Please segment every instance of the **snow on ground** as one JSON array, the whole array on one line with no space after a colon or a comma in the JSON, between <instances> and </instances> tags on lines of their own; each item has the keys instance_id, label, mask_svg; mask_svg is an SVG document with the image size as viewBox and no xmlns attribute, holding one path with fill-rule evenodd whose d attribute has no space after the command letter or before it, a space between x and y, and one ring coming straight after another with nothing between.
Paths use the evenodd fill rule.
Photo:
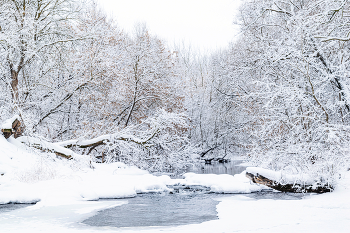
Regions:
<instances>
[{"instance_id":1,"label":"snow on ground","mask_svg":"<svg viewBox=\"0 0 350 233\"><path fill-rule=\"evenodd\" d=\"M120 163L106 164L95 164L87 165L86 160L81 163L74 160L58 159L54 154L42 153L28 150L25 146L20 144L17 139L11 138L7 141L3 136L0 136L0 173L3 174L0 178L0 204L13 203L32 203L40 200L40 205L52 202L68 203L73 201L92 200L97 200L103 198L119 198L132 197L140 193L169 191L168 185L180 184L183 185L200 185L211 187L213 192L228 193L249 193L253 191L261 190L262 186L257 186L249 183L249 180L243 174L235 176L227 175L197 175L193 173L186 174L185 179L179 179L173 180L168 176L155 176L143 170Z\"/></svg>"},{"instance_id":2,"label":"snow on ground","mask_svg":"<svg viewBox=\"0 0 350 233\"><path fill-rule=\"evenodd\" d=\"M349 200L350 192L349 188L350 182L348 178L335 192L319 195L307 195L303 200L257 200L240 194L236 195L230 195L226 197L218 198L220 202L217 206L218 215L219 219L205 222L200 224L195 224L172 227L146 227L132 228L92 227L79 224L83 219L92 215L95 211L105 208L110 208L128 203L124 200L106 201L80 201L75 203L52 206L33 206L5 213L0 214L0 220L1 232L21 233L28 232L49 232L84 233L103 232L107 233L118 232L127 232L131 233L136 232L152 233L163 232L187 232L216 233L227 232L288 233L302 232L313 233L327 233L331 232L344 233L349 232L350 224L350 202Z\"/></svg>"},{"instance_id":3,"label":"snow on ground","mask_svg":"<svg viewBox=\"0 0 350 233\"><path fill-rule=\"evenodd\" d=\"M184 174L185 180L178 183L183 183L187 185L200 185L210 187L212 192L221 193L248 193L260 191L263 189L268 189L268 187L260 185L251 184L250 180L246 178L245 171L240 174L236 174L235 176L224 174L220 175L212 174L200 174L190 173Z\"/></svg>"},{"instance_id":4,"label":"snow on ground","mask_svg":"<svg viewBox=\"0 0 350 233\"><path fill-rule=\"evenodd\" d=\"M73 160L57 159L55 155L30 150L11 137L8 141L0 135L0 203L4 204L9 202L24 203L38 202L32 206L8 212L0 213L0 232L97 232L217 232L349 232L350 226L350 172L342 179L334 192L320 195L307 195L303 200L257 200L246 196L242 194L230 195L220 198L217 207L219 219L202 223L173 227L116 228L108 227L92 227L79 224L82 220L91 216L99 210L127 204L127 199L115 199L111 201L97 200L103 198L118 198L131 197L140 193L169 191L168 185L201 185L210 187L212 191L220 193L248 193L260 190L265 187L252 184L242 173L234 176L186 173L183 179L172 179L168 176L155 176L143 170L120 163L108 164L91 164L91 168L85 164Z\"/></svg>"}]
</instances>

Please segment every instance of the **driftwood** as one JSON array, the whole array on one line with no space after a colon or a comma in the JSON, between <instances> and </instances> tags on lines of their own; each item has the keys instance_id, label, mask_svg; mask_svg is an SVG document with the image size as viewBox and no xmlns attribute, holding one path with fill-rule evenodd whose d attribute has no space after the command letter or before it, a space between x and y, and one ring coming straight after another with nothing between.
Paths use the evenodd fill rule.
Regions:
<instances>
[{"instance_id":1,"label":"driftwood","mask_svg":"<svg viewBox=\"0 0 350 233\"><path fill-rule=\"evenodd\" d=\"M229 159L225 159L224 157L222 158L217 159L218 162L221 163L227 163L231 161Z\"/></svg>"},{"instance_id":2,"label":"driftwood","mask_svg":"<svg viewBox=\"0 0 350 233\"><path fill-rule=\"evenodd\" d=\"M114 134L108 135L103 135L99 137L89 140L71 140L63 142L55 143L66 148L78 147L79 148L96 148L97 146L104 145L111 142L116 141L121 141L132 142L139 145L146 147L148 146L152 146L153 145L149 143L160 131L161 130L157 129L147 138L143 139L135 138L135 137L131 135L122 136L112 135Z\"/></svg>"},{"instance_id":3,"label":"driftwood","mask_svg":"<svg viewBox=\"0 0 350 233\"><path fill-rule=\"evenodd\" d=\"M323 193L330 192L334 189L333 188L328 186L320 186L314 187L313 185L295 184L282 184L276 181L267 178L261 175L257 174L256 175L246 172L246 177L247 177L254 183L261 184L276 190L283 192L304 193Z\"/></svg>"}]
</instances>

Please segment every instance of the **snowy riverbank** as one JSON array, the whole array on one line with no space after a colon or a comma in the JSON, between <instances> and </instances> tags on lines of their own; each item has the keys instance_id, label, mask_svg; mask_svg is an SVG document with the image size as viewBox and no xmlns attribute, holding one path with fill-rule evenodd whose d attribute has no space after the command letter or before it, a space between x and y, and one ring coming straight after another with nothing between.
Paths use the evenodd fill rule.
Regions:
<instances>
[{"instance_id":1,"label":"snowy riverbank","mask_svg":"<svg viewBox=\"0 0 350 233\"><path fill-rule=\"evenodd\" d=\"M97 200L103 198L118 198L133 197L139 193L158 192L166 192L171 191L167 186L176 184L183 185L202 185L211 188L212 192L225 193L248 193L261 190L264 187L251 184L243 173L235 176L227 175L201 174L188 173L184 175L185 179L172 179L168 176L155 176L144 170L128 166L122 163L102 164L93 163L88 165L83 161L79 163L73 160L57 159L55 155L50 155L45 153L33 152L29 152L25 147L20 145L15 139L7 140L0 135L0 144L1 148L0 161L0 171L3 175L0 178L0 204L13 203L32 203L39 202L38 205L45 205L45 203L69 203L73 201L88 201Z\"/></svg>"},{"instance_id":2,"label":"snowy riverbank","mask_svg":"<svg viewBox=\"0 0 350 233\"><path fill-rule=\"evenodd\" d=\"M80 224L81 221L93 215L99 210L106 209L129 203L124 199L109 201L76 201L75 203L44 206L39 204L5 213L0 214L0 221L1 229L5 232L14 232L18 233L31 232L62 232L73 233L80 232L84 233L93 232L150 232L186 232L190 233L197 232L209 233L216 232L256 232L260 233L301 232L313 233L326 232L331 232L344 233L349 231L350 214L349 188L349 180L343 182L345 186L340 186L335 192L319 195L306 196L301 200L273 200L265 199L259 200L245 196L244 194L230 195L217 199L221 202L217 205L217 210L219 219L205 222L200 224L195 224L172 227L140 227L134 228L92 227Z\"/></svg>"},{"instance_id":3,"label":"snowy riverbank","mask_svg":"<svg viewBox=\"0 0 350 233\"><path fill-rule=\"evenodd\" d=\"M29 150L12 139L8 141L0 135L0 203L36 203L35 205L0 214L0 222L1 230L5 232L31 232L125 232L238 232L348 232L350 225L350 172L340 181L336 189L333 193L318 195L307 195L301 200L258 200L241 194L259 191L264 187L250 183L244 174L230 175L199 174L189 173L185 174L183 179L172 179L168 176L155 176L143 170L120 163L108 164L87 164L83 162L79 163L73 160L57 159L55 155ZM135 228L89 227L78 223L100 210L127 204L127 199L117 199L110 201L98 200L104 198L118 198L133 197L139 193L158 192L171 192L171 185L182 185L200 185L209 187L212 192L221 193L234 193L240 195L229 195L219 198L217 209L219 219L202 223L175 227L149 227Z\"/></svg>"}]
</instances>

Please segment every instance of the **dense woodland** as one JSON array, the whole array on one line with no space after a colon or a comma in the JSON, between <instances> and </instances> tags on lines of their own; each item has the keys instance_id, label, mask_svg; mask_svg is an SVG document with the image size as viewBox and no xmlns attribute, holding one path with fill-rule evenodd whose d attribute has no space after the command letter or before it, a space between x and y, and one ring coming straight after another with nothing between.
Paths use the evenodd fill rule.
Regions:
<instances>
[{"instance_id":1,"label":"dense woodland","mask_svg":"<svg viewBox=\"0 0 350 233\"><path fill-rule=\"evenodd\" d=\"M20 116L25 135L51 142L59 142L94 161L105 162L120 161L153 171L178 169L206 158L229 158L234 155L242 156L251 163L255 165L292 174L307 175L320 185L335 184L341 173L350 167L350 71L349 67L350 49L350 3L346 0L291 0L287 1L257 0L247 0L242 3L237 21L240 26L240 33L226 49L202 57L186 48L171 48L155 36L148 33L146 25L137 25L133 34L127 34L105 15L94 1L64 0L0 0L0 121L4 121L16 114ZM91 138L91 143L78 143Z\"/></svg>"}]
</instances>

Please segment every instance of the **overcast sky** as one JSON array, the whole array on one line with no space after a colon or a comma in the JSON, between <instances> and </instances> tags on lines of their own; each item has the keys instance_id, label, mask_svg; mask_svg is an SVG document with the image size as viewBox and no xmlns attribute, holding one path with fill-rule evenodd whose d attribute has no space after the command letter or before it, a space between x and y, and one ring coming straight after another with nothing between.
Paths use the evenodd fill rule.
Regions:
<instances>
[{"instance_id":1,"label":"overcast sky","mask_svg":"<svg viewBox=\"0 0 350 233\"><path fill-rule=\"evenodd\" d=\"M191 43L194 48L211 51L217 48L225 47L233 38L237 32L237 28L232 24L239 5L239 0L99 0L106 12L113 15L120 27L129 32L133 30L135 23L142 22L146 22L150 32L157 35L161 38L166 40L171 45L184 41L187 43Z\"/></svg>"}]
</instances>

